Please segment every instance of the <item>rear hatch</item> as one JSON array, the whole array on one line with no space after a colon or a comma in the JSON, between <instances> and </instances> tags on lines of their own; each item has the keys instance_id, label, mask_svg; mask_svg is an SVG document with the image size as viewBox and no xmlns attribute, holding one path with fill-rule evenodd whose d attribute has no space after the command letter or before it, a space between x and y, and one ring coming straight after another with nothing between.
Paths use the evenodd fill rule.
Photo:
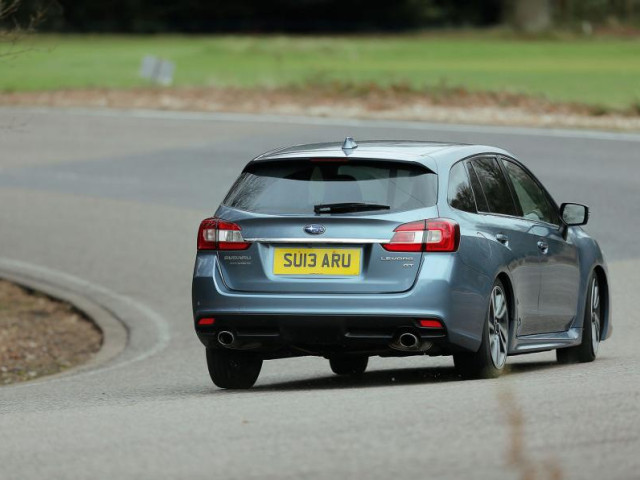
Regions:
<instances>
[{"instance_id":1,"label":"rear hatch","mask_svg":"<svg viewBox=\"0 0 640 480\"><path fill-rule=\"evenodd\" d=\"M422 251L389 251L383 246L390 241L399 225L418 220L437 217L437 179L435 174L421 164L383 160L355 159L289 159L249 164L235 183L216 214L220 218L237 225L244 240L250 243L246 250L218 251L221 273L227 287L235 291L283 293L389 293L408 291L415 282L421 263Z\"/></svg>"}]
</instances>

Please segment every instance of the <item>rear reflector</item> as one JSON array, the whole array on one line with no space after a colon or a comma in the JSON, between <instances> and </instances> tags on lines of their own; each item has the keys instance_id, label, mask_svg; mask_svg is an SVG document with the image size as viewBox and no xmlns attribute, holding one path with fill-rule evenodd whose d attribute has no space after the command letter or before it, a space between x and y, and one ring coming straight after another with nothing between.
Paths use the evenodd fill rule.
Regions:
<instances>
[{"instance_id":1,"label":"rear reflector","mask_svg":"<svg viewBox=\"0 0 640 480\"><path fill-rule=\"evenodd\" d=\"M215 322L215 318L211 317L206 317L198 320L198 325L213 325Z\"/></svg>"},{"instance_id":2,"label":"rear reflector","mask_svg":"<svg viewBox=\"0 0 640 480\"><path fill-rule=\"evenodd\" d=\"M201 222L198 233L198 243L197 241L198 250L244 250L250 247L250 243L244 241L241 232L241 228L237 224L214 218L207 218Z\"/></svg>"},{"instance_id":3,"label":"rear reflector","mask_svg":"<svg viewBox=\"0 0 640 480\"><path fill-rule=\"evenodd\" d=\"M443 328L443 327L442 323L438 320L430 319L423 319L418 321L421 327L430 328Z\"/></svg>"},{"instance_id":4,"label":"rear reflector","mask_svg":"<svg viewBox=\"0 0 640 480\"><path fill-rule=\"evenodd\" d=\"M395 232L389 243L382 244L383 248L389 251L410 252L428 251L451 252L458 250L460 238L460 231L459 226L456 221L440 218L412 222L398 226L394 231Z\"/></svg>"}]
</instances>

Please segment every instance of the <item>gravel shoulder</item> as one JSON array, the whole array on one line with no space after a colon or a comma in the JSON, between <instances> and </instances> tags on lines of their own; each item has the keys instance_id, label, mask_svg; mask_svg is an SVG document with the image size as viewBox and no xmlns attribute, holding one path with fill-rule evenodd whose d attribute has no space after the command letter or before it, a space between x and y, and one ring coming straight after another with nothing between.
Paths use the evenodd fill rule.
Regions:
<instances>
[{"instance_id":1,"label":"gravel shoulder","mask_svg":"<svg viewBox=\"0 0 640 480\"><path fill-rule=\"evenodd\" d=\"M102 345L102 333L92 322L70 305L0 279L0 385L10 384L56 373L86 362L93 358Z\"/></svg>"},{"instance_id":2,"label":"gravel shoulder","mask_svg":"<svg viewBox=\"0 0 640 480\"><path fill-rule=\"evenodd\" d=\"M399 88L382 89L372 85L356 91L339 85L334 88L300 89L277 88L271 89L247 89L222 87L105 89L101 88L32 92L0 93L0 106L97 107L132 108L216 112L260 113L346 118L424 121L428 122L565 128L577 128L622 131L640 131L640 115L634 110L621 111L601 109L578 104L551 102L542 98L511 94L471 92L463 89L450 89L433 96Z\"/></svg>"}]
</instances>

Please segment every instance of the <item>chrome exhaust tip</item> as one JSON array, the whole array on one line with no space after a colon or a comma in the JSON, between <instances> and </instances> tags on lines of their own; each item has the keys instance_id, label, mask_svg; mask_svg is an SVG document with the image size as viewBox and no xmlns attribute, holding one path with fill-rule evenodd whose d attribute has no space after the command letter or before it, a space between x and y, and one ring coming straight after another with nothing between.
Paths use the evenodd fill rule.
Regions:
<instances>
[{"instance_id":1,"label":"chrome exhaust tip","mask_svg":"<svg viewBox=\"0 0 640 480\"><path fill-rule=\"evenodd\" d=\"M396 336L393 342L388 346L392 349L407 352L426 352L434 345L430 342L421 340L415 333L407 332L405 331Z\"/></svg>"},{"instance_id":2,"label":"chrome exhaust tip","mask_svg":"<svg viewBox=\"0 0 640 480\"><path fill-rule=\"evenodd\" d=\"M407 349L412 349L417 347L419 343L419 339L415 334L406 332L399 335L398 341L399 345Z\"/></svg>"},{"instance_id":3,"label":"chrome exhaust tip","mask_svg":"<svg viewBox=\"0 0 640 480\"><path fill-rule=\"evenodd\" d=\"M220 331L217 336L217 339L220 344L226 347L228 347L234 344L236 339L235 336L232 332L228 331Z\"/></svg>"}]
</instances>

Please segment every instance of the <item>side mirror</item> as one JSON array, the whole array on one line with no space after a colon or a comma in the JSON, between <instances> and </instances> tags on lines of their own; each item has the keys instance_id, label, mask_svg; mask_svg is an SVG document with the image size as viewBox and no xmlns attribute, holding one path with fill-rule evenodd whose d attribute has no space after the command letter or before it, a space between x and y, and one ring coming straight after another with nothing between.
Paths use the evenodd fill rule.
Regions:
<instances>
[{"instance_id":1,"label":"side mirror","mask_svg":"<svg viewBox=\"0 0 640 480\"><path fill-rule=\"evenodd\" d=\"M560 208L560 213L563 221L566 225L571 226L575 226L584 225L588 222L589 218L589 208L585 205L573 203L563 203Z\"/></svg>"}]
</instances>

